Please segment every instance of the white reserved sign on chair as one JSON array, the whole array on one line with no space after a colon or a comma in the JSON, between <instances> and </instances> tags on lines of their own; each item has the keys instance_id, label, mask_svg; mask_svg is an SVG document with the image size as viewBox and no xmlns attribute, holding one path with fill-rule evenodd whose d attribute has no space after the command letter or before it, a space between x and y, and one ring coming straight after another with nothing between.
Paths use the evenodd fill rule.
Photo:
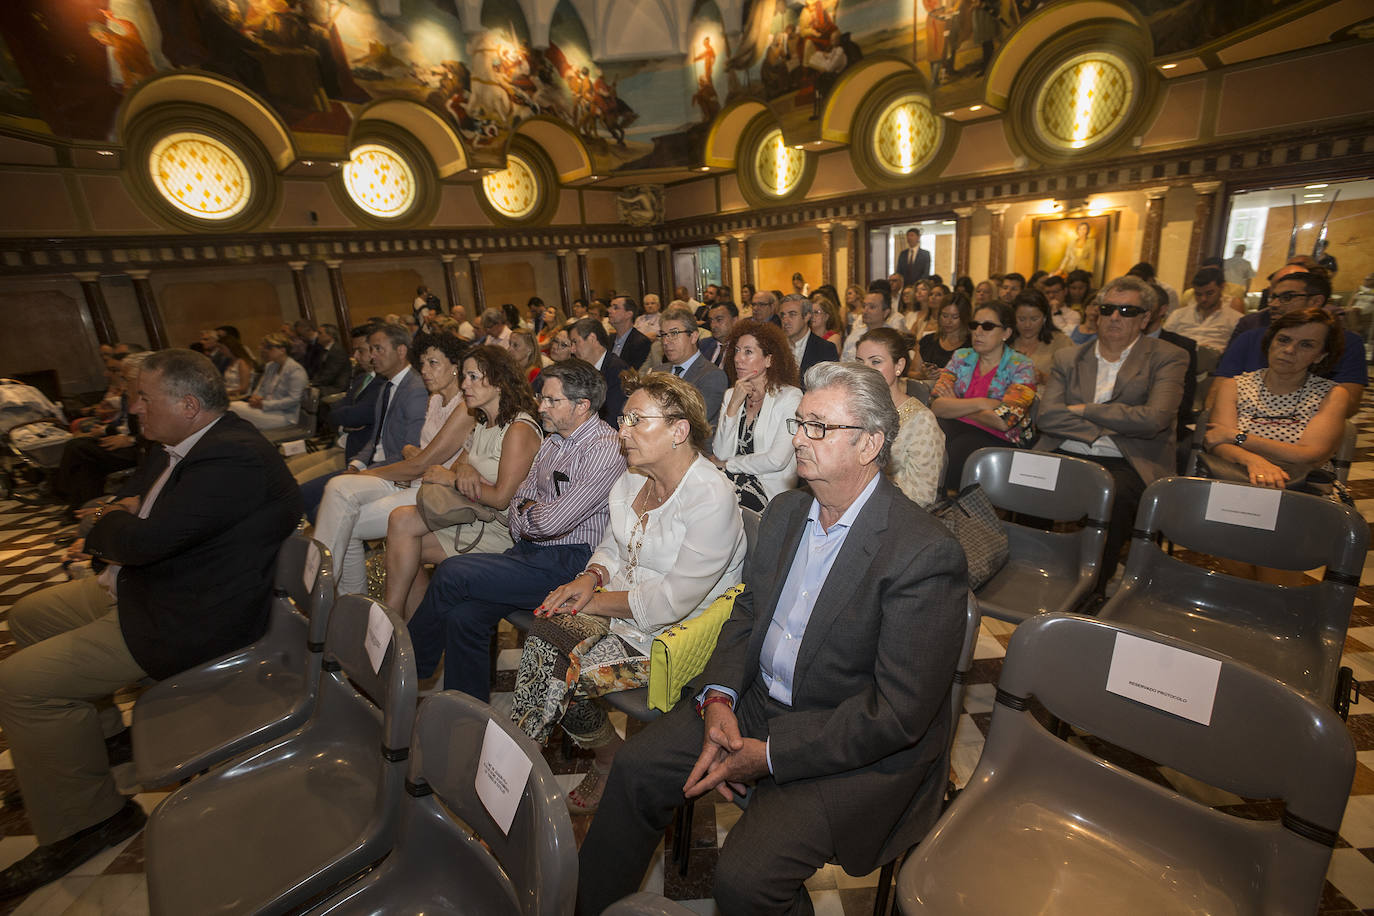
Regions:
<instances>
[{"instance_id":1,"label":"white reserved sign on chair","mask_svg":"<svg viewBox=\"0 0 1374 916\"><path fill-rule=\"evenodd\" d=\"M1013 454L1008 479L1010 483L1051 491L1055 490L1061 462L1058 457L1032 454L1018 451Z\"/></svg>"},{"instance_id":2,"label":"white reserved sign on chair","mask_svg":"<svg viewBox=\"0 0 1374 916\"><path fill-rule=\"evenodd\" d=\"M389 643L394 631L394 627L382 608L375 601L371 606L364 641L364 646L375 673L379 673Z\"/></svg>"},{"instance_id":3,"label":"white reserved sign on chair","mask_svg":"<svg viewBox=\"0 0 1374 916\"><path fill-rule=\"evenodd\" d=\"M1213 482L1209 488L1208 498L1205 514L1206 520L1272 531L1276 528L1280 502L1283 491L1269 488L1219 482Z\"/></svg>"},{"instance_id":4,"label":"white reserved sign on chair","mask_svg":"<svg viewBox=\"0 0 1374 916\"><path fill-rule=\"evenodd\" d=\"M488 719L475 782L475 791L490 815L504 833L508 834L532 768L532 762L516 741L495 722Z\"/></svg>"},{"instance_id":5,"label":"white reserved sign on chair","mask_svg":"<svg viewBox=\"0 0 1374 916\"><path fill-rule=\"evenodd\" d=\"M1221 663L1215 659L1123 633L1117 633L1106 685L1108 691L1199 723L1209 725L1215 698Z\"/></svg>"}]
</instances>

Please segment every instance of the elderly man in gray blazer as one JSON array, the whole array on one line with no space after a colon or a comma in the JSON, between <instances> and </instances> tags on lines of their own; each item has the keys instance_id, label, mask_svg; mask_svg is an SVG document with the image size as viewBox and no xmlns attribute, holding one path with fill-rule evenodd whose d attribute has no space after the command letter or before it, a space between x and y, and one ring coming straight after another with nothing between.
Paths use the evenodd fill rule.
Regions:
<instances>
[{"instance_id":1,"label":"elderly man in gray blazer","mask_svg":"<svg viewBox=\"0 0 1374 916\"><path fill-rule=\"evenodd\" d=\"M665 360L650 367L651 371L668 372L677 375L696 387L704 399L709 423L715 428L728 382L725 372L713 364L702 354L697 345L697 327L692 310L680 306L670 308L661 314L659 339Z\"/></svg>"},{"instance_id":2,"label":"elderly man in gray blazer","mask_svg":"<svg viewBox=\"0 0 1374 916\"><path fill-rule=\"evenodd\" d=\"M1176 471L1176 422L1189 363L1188 354L1176 345L1143 335L1157 302L1151 286L1133 277L1121 277L1107 284L1099 293L1095 307L1100 313L1096 340L1057 352L1049 380L1040 393L1037 449L1054 450L1095 461L1112 473L1116 490L1098 591L1102 590L1115 571L1145 486Z\"/></svg>"},{"instance_id":3,"label":"elderly man in gray blazer","mask_svg":"<svg viewBox=\"0 0 1374 916\"><path fill-rule=\"evenodd\" d=\"M967 585L964 554L948 530L904 497L882 474L899 423L884 381L872 368L825 362L808 373L808 391L790 422L800 477L809 480L813 495L788 490L769 503L744 577L748 587L736 600L705 672L685 690L674 709L631 739L618 754L581 853L578 912L592 916L637 888L676 805L716 789L727 799L753 786L749 806L725 839L715 871L714 899L724 914L810 913L813 907L803 882L833 856L850 874L863 875L917 843L937 818L947 776L947 745L952 724L948 699L962 637Z\"/></svg>"}]
</instances>

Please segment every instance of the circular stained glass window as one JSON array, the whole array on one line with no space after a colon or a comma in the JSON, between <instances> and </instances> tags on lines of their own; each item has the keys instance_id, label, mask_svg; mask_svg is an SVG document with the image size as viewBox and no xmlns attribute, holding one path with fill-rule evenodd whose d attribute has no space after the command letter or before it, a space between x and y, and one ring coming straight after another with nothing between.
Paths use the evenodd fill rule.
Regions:
<instances>
[{"instance_id":1,"label":"circular stained glass window","mask_svg":"<svg viewBox=\"0 0 1374 916\"><path fill-rule=\"evenodd\" d=\"M149 156L148 167L155 188L177 210L202 220L226 220L240 213L249 204L253 188L247 166L237 152L217 138L199 132L176 132L163 137L153 148Z\"/></svg>"},{"instance_id":2,"label":"circular stained glass window","mask_svg":"<svg viewBox=\"0 0 1374 916\"><path fill-rule=\"evenodd\" d=\"M483 190L488 201L502 215L511 219L522 219L531 215L539 206L541 191L536 173L530 164L519 155L511 154L507 158L507 169L485 175L482 180Z\"/></svg>"},{"instance_id":3,"label":"circular stained glass window","mask_svg":"<svg viewBox=\"0 0 1374 916\"><path fill-rule=\"evenodd\" d=\"M405 158L390 147L370 142L354 148L349 162L344 166L342 175L345 189L354 203L369 214L382 218L397 218L409 211L416 200L416 183L415 176Z\"/></svg>"},{"instance_id":4,"label":"circular stained glass window","mask_svg":"<svg viewBox=\"0 0 1374 916\"><path fill-rule=\"evenodd\" d=\"M939 151L943 137L944 123L931 111L928 101L918 96L902 96L892 101L878 117L872 140L875 158L878 165L894 176L912 175L925 167Z\"/></svg>"},{"instance_id":5,"label":"circular stained glass window","mask_svg":"<svg viewBox=\"0 0 1374 916\"><path fill-rule=\"evenodd\" d=\"M1034 106L1036 128L1042 140L1053 147L1064 150L1079 150L1094 146L1110 138L1125 121L1130 113L1135 94L1135 83L1130 66L1121 57L1102 51L1092 51L1069 58L1054 69L1037 94Z\"/></svg>"},{"instance_id":6,"label":"circular stained glass window","mask_svg":"<svg viewBox=\"0 0 1374 916\"><path fill-rule=\"evenodd\" d=\"M791 193L801 181L805 168L805 153L786 144L780 129L775 128L763 136L757 147L754 164L755 176L761 190L768 195L781 198Z\"/></svg>"}]
</instances>

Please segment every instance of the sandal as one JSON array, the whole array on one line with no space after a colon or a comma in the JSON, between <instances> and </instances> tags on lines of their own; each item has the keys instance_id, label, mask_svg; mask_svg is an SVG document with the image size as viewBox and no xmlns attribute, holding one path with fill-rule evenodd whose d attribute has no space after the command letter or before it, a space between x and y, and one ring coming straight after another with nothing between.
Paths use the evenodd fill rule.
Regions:
<instances>
[{"instance_id":1,"label":"sandal","mask_svg":"<svg viewBox=\"0 0 1374 916\"><path fill-rule=\"evenodd\" d=\"M576 815L594 815L597 811L604 788L606 774L594 762L583 780L567 794L566 800L570 813Z\"/></svg>"}]
</instances>

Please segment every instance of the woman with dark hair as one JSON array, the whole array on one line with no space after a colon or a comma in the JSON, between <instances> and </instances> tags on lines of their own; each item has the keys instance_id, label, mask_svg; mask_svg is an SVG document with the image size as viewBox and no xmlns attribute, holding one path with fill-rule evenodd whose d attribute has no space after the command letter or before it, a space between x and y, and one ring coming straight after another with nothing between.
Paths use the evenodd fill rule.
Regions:
<instances>
[{"instance_id":1,"label":"woman with dark hair","mask_svg":"<svg viewBox=\"0 0 1374 916\"><path fill-rule=\"evenodd\" d=\"M231 399L244 397L248 394L257 366L256 362L238 337L230 334L224 334L219 341L232 358L232 362L224 371L226 388Z\"/></svg>"},{"instance_id":2,"label":"woman with dark hair","mask_svg":"<svg viewBox=\"0 0 1374 916\"><path fill-rule=\"evenodd\" d=\"M796 485L796 460L785 420L793 418L801 399L797 366L789 343L780 328L768 322L741 319L733 329L722 361L733 387L726 392L714 439L712 460L734 483L740 505L760 512L775 495Z\"/></svg>"},{"instance_id":3,"label":"woman with dark hair","mask_svg":"<svg viewBox=\"0 0 1374 916\"><path fill-rule=\"evenodd\" d=\"M975 291L975 287L971 277L964 275L960 275L956 280L953 287L953 292L957 293L961 292L971 300Z\"/></svg>"},{"instance_id":4,"label":"woman with dark hair","mask_svg":"<svg viewBox=\"0 0 1374 916\"><path fill-rule=\"evenodd\" d=\"M1280 489L1291 485L1326 493L1335 479L1329 463L1343 437L1348 394L1339 385L1318 375L1336 364L1344 347L1342 324L1323 308L1304 308L1274 318L1262 340L1268 366L1232 378L1218 377L1215 382L1215 399L1204 442L1209 454L1230 463L1254 485ZM1309 473L1315 470L1318 481L1307 481Z\"/></svg>"},{"instance_id":5,"label":"woman with dark hair","mask_svg":"<svg viewBox=\"0 0 1374 916\"><path fill-rule=\"evenodd\" d=\"M936 316L937 322L935 332L925 334L918 342L919 355L924 367L923 378L934 379L959 349L967 346L969 339L970 306L967 298L956 295L942 304Z\"/></svg>"},{"instance_id":6,"label":"woman with dark hair","mask_svg":"<svg viewBox=\"0 0 1374 916\"><path fill-rule=\"evenodd\" d=\"M1092 288L1092 274L1085 270L1076 269L1069 272L1066 277L1065 303L1083 314L1094 298L1094 292Z\"/></svg>"},{"instance_id":7,"label":"woman with dark hair","mask_svg":"<svg viewBox=\"0 0 1374 916\"><path fill-rule=\"evenodd\" d=\"M947 488L958 489L967 457L979 448L991 446L1029 446L1032 436L1029 412L1035 396L1036 380L1033 361L1006 345L1014 332L1012 307L1000 301L979 306L968 326L971 333L971 346L957 350L939 376L930 406L944 430L948 462L945 479Z\"/></svg>"},{"instance_id":8,"label":"woman with dark hair","mask_svg":"<svg viewBox=\"0 0 1374 916\"><path fill-rule=\"evenodd\" d=\"M905 376L911 344L910 337L890 328L880 327L868 331L859 341L856 350L860 362L872 368L883 376L899 416L900 429L892 445L890 459L884 470L908 498L927 509L936 502L944 459L945 437L934 414L917 398L907 394Z\"/></svg>"},{"instance_id":9,"label":"woman with dark hair","mask_svg":"<svg viewBox=\"0 0 1374 916\"><path fill-rule=\"evenodd\" d=\"M363 592L366 582L364 541L382 537L386 532L388 518L394 509L415 504L419 479L428 467L453 461L473 427L472 419L459 407L462 403L460 371L465 346L451 335L417 335L413 351L419 355L419 374L430 394L418 446L408 444L395 462L353 473L345 473L330 480L324 491L313 534L332 550L335 573L341 593Z\"/></svg>"},{"instance_id":10,"label":"woman with dark hair","mask_svg":"<svg viewBox=\"0 0 1374 916\"><path fill-rule=\"evenodd\" d=\"M468 432L456 457L438 462L427 462L421 470L423 482L451 485L471 501L502 511L528 473L542 440L542 430L535 416L538 409L525 375L506 349L485 345L472 348L462 361L461 384ZM418 605L429 582L422 563L440 563L450 556L468 552L502 552L513 545L507 527L499 523L477 523L429 531L412 498L411 504L397 507L385 517L387 541L385 602L408 619Z\"/></svg>"},{"instance_id":11,"label":"woman with dark hair","mask_svg":"<svg viewBox=\"0 0 1374 916\"><path fill-rule=\"evenodd\" d=\"M1047 381L1053 365L1054 354L1060 349L1072 345L1069 337L1054 327L1048 300L1040 290L1028 286L1019 293L1012 303L1015 316L1016 333L1010 344L1016 351L1030 358L1035 366L1037 385L1043 385Z\"/></svg>"},{"instance_id":12,"label":"woman with dark hair","mask_svg":"<svg viewBox=\"0 0 1374 916\"><path fill-rule=\"evenodd\" d=\"M710 431L702 396L693 385L668 373L636 375L625 373L623 386L630 393L617 423L629 468L612 488L608 501L611 520L584 573L550 593L541 605L521 656L511 719L537 742L543 743L557 724L581 747L595 750L596 762L581 784L567 795L573 813L594 813L620 740L596 697L648 684L650 648L655 637L673 625L701 613L722 591L740 582L746 545L741 518L731 486L706 460Z\"/></svg>"}]
</instances>

